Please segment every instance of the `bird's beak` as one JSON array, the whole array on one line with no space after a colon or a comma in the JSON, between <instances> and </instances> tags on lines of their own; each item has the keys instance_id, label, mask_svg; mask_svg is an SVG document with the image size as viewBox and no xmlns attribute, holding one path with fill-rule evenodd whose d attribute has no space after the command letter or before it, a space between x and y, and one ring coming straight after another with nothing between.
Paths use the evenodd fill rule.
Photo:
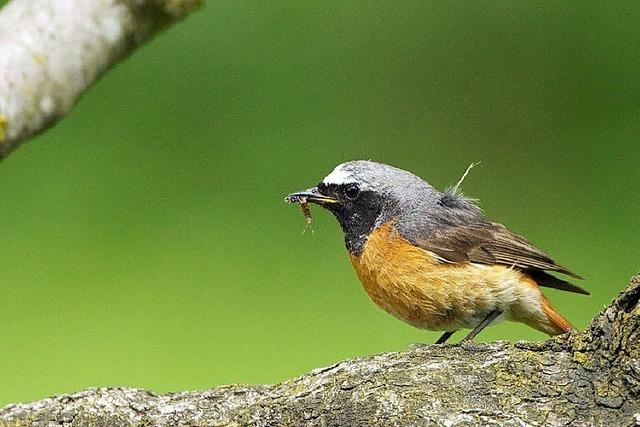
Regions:
<instances>
[{"instance_id":1,"label":"bird's beak","mask_svg":"<svg viewBox=\"0 0 640 427\"><path fill-rule=\"evenodd\" d=\"M305 201L322 205L323 204L332 204L339 203L339 201L332 197L326 196L320 193L317 187L314 187L309 189L302 191L289 194L285 197L285 201L289 203L299 203Z\"/></svg>"}]
</instances>

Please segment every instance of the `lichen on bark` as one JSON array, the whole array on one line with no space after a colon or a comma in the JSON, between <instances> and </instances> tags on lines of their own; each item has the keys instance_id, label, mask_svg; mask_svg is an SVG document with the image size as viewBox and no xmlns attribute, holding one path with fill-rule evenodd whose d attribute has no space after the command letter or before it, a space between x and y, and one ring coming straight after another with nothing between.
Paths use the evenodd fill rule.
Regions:
<instances>
[{"instance_id":1,"label":"lichen on bark","mask_svg":"<svg viewBox=\"0 0 640 427\"><path fill-rule=\"evenodd\" d=\"M203 391L174 393L159 395L142 389L96 388L76 393L56 396L32 403L10 405L0 410L0 424L8 426L151 426L216 426L220 425L285 426L435 425L578 426L604 425L619 426L640 425L640 276L636 276L625 290L593 320L584 332L574 332L542 342L497 342L484 344L466 343L454 345L414 345L406 351L344 361L279 384L259 386L230 385Z\"/></svg>"}]
</instances>

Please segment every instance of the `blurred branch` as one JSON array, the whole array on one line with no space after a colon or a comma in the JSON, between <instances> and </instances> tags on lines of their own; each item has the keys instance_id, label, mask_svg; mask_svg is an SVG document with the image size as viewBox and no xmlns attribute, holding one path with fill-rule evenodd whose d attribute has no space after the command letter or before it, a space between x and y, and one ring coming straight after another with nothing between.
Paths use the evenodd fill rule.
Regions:
<instances>
[{"instance_id":1,"label":"blurred branch","mask_svg":"<svg viewBox=\"0 0 640 427\"><path fill-rule=\"evenodd\" d=\"M111 67L159 31L183 17L198 7L202 0L12 0L0 10L0 159L5 157L23 141L47 128L69 112L86 89Z\"/></svg>"},{"instance_id":2,"label":"blurred branch","mask_svg":"<svg viewBox=\"0 0 640 427\"><path fill-rule=\"evenodd\" d=\"M636 276L626 290L594 319L584 333L575 332L540 343L520 343L497 342L488 344L440 345L417 345L404 352L383 354L361 359L348 360L277 385L257 386L227 386L199 392L187 392L159 395L140 389L102 388L48 398L35 403L10 405L0 410L0 426L101 425L135 426L272 425L339 426L366 425L461 425L470 426L501 425L639 425L640 419L640 276Z\"/></svg>"}]
</instances>

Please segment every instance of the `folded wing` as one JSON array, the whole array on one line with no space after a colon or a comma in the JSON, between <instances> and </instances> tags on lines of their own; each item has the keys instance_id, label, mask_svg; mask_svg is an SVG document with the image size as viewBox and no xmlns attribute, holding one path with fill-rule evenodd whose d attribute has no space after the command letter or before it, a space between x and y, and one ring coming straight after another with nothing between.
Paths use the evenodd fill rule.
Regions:
<instances>
[{"instance_id":1,"label":"folded wing","mask_svg":"<svg viewBox=\"0 0 640 427\"><path fill-rule=\"evenodd\" d=\"M530 275L539 285L589 295L587 290L551 275L547 271L555 272L567 275L577 279L583 279L564 267L559 265L550 257L523 237L512 232L502 225L494 222L487 221L475 224L452 226L431 233L428 237L415 242L420 247L436 254L446 262L455 263L471 262L491 265L498 264L519 269Z\"/></svg>"}]
</instances>

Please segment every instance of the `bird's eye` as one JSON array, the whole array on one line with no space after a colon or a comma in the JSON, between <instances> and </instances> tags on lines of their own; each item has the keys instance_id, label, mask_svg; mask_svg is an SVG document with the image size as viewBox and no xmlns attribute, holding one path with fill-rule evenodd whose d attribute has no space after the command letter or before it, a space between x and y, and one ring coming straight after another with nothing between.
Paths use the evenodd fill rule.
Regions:
<instances>
[{"instance_id":1,"label":"bird's eye","mask_svg":"<svg viewBox=\"0 0 640 427\"><path fill-rule=\"evenodd\" d=\"M349 199L352 200L356 199L359 195L360 191L359 187L355 184L352 184L345 187L344 192L345 196Z\"/></svg>"}]
</instances>

